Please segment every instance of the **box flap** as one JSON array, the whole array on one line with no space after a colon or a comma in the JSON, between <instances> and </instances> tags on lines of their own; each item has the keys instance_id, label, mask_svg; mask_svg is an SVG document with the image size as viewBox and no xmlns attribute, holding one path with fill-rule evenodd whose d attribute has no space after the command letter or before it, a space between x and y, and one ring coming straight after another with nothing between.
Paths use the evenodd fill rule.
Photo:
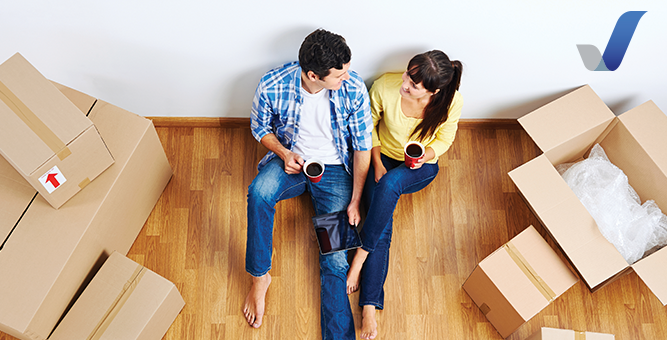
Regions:
<instances>
[{"instance_id":1,"label":"box flap","mask_svg":"<svg viewBox=\"0 0 667 340\"><path fill-rule=\"evenodd\" d=\"M662 249L639 261L632 265L632 267L642 280L648 287L658 298L663 305L667 305L667 271L664 269L667 268L667 247L663 247Z\"/></svg>"},{"instance_id":2,"label":"box flap","mask_svg":"<svg viewBox=\"0 0 667 340\"><path fill-rule=\"evenodd\" d=\"M664 114L653 101L648 101L619 116L619 120L624 124L636 140L653 158L663 171L663 173L667 173L667 138L667 115Z\"/></svg>"},{"instance_id":3,"label":"box flap","mask_svg":"<svg viewBox=\"0 0 667 340\"><path fill-rule=\"evenodd\" d=\"M626 268L628 264L612 244L605 239L599 231L597 225L586 209L548 160L545 155L541 155L509 173L512 179L533 209L548 231L559 245L587 284L592 288L597 286L612 276Z\"/></svg>"},{"instance_id":4,"label":"box flap","mask_svg":"<svg viewBox=\"0 0 667 340\"><path fill-rule=\"evenodd\" d=\"M667 211L667 193L664 189L667 185L667 117L653 102L649 101L619 116L620 126L613 130L619 130L616 138L606 138L602 145L612 162L624 171L627 176L632 187L637 191L643 202L650 199L654 200L663 211ZM620 157L615 157L614 152L621 152Z\"/></svg>"},{"instance_id":5,"label":"box flap","mask_svg":"<svg viewBox=\"0 0 667 340\"><path fill-rule=\"evenodd\" d=\"M80 110L86 115L88 114L97 99L91 96L56 82L52 81L50 82L61 92Z\"/></svg>"},{"instance_id":6,"label":"box flap","mask_svg":"<svg viewBox=\"0 0 667 340\"><path fill-rule=\"evenodd\" d=\"M545 211L552 208L561 202L569 198L572 193L570 189L545 155L541 155L509 172L510 177L525 198L536 212Z\"/></svg>"},{"instance_id":7,"label":"box flap","mask_svg":"<svg viewBox=\"0 0 667 340\"><path fill-rule=\"evenodd\" d=\"M538 213L546 227L588 286L593 289L618 273L627 268L628 264L614 246L601 234L595 221L575 195L571 193L572 197L552 209Z\"/></svg>"},{"instance_id":8,"label":"box flap","mask_svg":"<svg viewBox=\"0 0 667 340\"><path fill-rule=\"evenodd\" d=\"M585 85L518 119L522 126L544 153L557 152L556 148L566 142L579 139L578 143L582 144L581 149L586 149L586 145L590 145L601 132L605 130L608 124L612 122L615 116L602 100L597 95L590 86ZM549 157L554 163L566 161L554 155ZM589 140L581 140L581 136L587 134ZM563 149L572 150L571 145ZM592 129L600 131L590 133Z\"/></svg>"}]
</instances>

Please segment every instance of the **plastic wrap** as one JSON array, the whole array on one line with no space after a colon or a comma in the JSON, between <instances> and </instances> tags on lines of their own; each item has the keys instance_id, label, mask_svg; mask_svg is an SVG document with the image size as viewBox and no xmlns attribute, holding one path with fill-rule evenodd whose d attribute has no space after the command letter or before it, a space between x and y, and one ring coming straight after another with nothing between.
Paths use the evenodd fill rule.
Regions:
<instances>
[{"instance_id":1,"label":"plastic wrap","mask_svg":"<svg viewBox=\"0 0 667 340\"><path fill-rule=\"evenodd\" d=\"M589 212L596 222L603 236L615 246L630 265L642 258L647 251L664 246L667 242L667 218L653 200L649 200L642 204L635 190L629 185L627 177L622 170L611 163L600 145L596 144L592 149L588 158L580 162L574 163L561 164L556 168L566 182Z\"/></svg>"}]
</instances>

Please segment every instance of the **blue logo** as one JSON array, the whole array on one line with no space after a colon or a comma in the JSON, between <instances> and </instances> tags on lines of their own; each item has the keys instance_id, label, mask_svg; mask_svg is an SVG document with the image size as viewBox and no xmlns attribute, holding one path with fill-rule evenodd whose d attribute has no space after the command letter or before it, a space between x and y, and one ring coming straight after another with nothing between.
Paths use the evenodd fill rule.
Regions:
<instances>
[{"instance_id":1,"label":"blue logo","mask_svg":"<svg viewBox=\"0 0 667 340\"><path fill-rule=\"evenodd\" d=\"M577 45L578 50L586 68L591 71L614 71L620 66L628 47L639 21L646 11L628 11L620 16L610 38L603 55L602 55L597 47L593 45Z\"/></svg>"}]
</instances>

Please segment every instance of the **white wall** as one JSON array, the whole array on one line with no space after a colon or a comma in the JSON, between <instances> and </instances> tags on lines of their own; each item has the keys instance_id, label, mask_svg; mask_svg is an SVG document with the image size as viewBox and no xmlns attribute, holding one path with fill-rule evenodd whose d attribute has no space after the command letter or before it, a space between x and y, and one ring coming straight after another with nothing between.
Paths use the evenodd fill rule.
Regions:
<instances>
[{"instance_id":1,"label":"white wall","mask_svg":"<svg viewBox=\"0 0 667 340\"><path fill-rule=\"evenodd\" d=\"M343 35L353 51L352 67L369 83L382 72L403 70L412 55L431 49L441 49L465 65L461 91L465 98L464 118L516 118L566 90L588 83L616 113L621 113L650 99L667 112L667 75L665 35L667 31L667 3L663 1L492 1L407 1L353 0L321 1L199 0L179 1L169 0L7 1L0 8L0 62L19 51L47 77L145 116L248 117L250 104L259 77L270 68L295 59L302 39L314 29L321 27ZM648 10L640 22L621 66L615 72L592 72L585 69L575 44L593 44L603 51L619 16L629 10Z\"/></svg>"}]
</instances>

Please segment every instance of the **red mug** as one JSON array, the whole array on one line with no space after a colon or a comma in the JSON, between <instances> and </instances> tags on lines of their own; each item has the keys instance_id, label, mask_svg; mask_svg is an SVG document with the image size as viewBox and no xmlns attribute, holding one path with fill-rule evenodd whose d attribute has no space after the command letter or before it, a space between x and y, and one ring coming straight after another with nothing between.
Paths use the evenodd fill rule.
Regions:
<instances>
[{"instance_id":1,"label":"red mug","mask_svg":"<svg viewBox=\"0 0 667 340\"><path fill-rule=\"evenodd\" d=\"M404 152L405 164L408 168L413 168L415 164L417 164L418 160L424 158L425 149L423 145L419 142L415 141L411 141L406 144L404 148Z\"/></svg>"},{"instance_id":2,"label":"red mug","mask_svg":"<svg viewBox=\"0 0 667 340\"><path fill-rule=\"evenodd\" d=\"M320 181L324 172L325 167L324 163L318 160L309 160L303 165L303 170L305 174L311 182L316 183Z\"/></svg>"}]
</instances>

